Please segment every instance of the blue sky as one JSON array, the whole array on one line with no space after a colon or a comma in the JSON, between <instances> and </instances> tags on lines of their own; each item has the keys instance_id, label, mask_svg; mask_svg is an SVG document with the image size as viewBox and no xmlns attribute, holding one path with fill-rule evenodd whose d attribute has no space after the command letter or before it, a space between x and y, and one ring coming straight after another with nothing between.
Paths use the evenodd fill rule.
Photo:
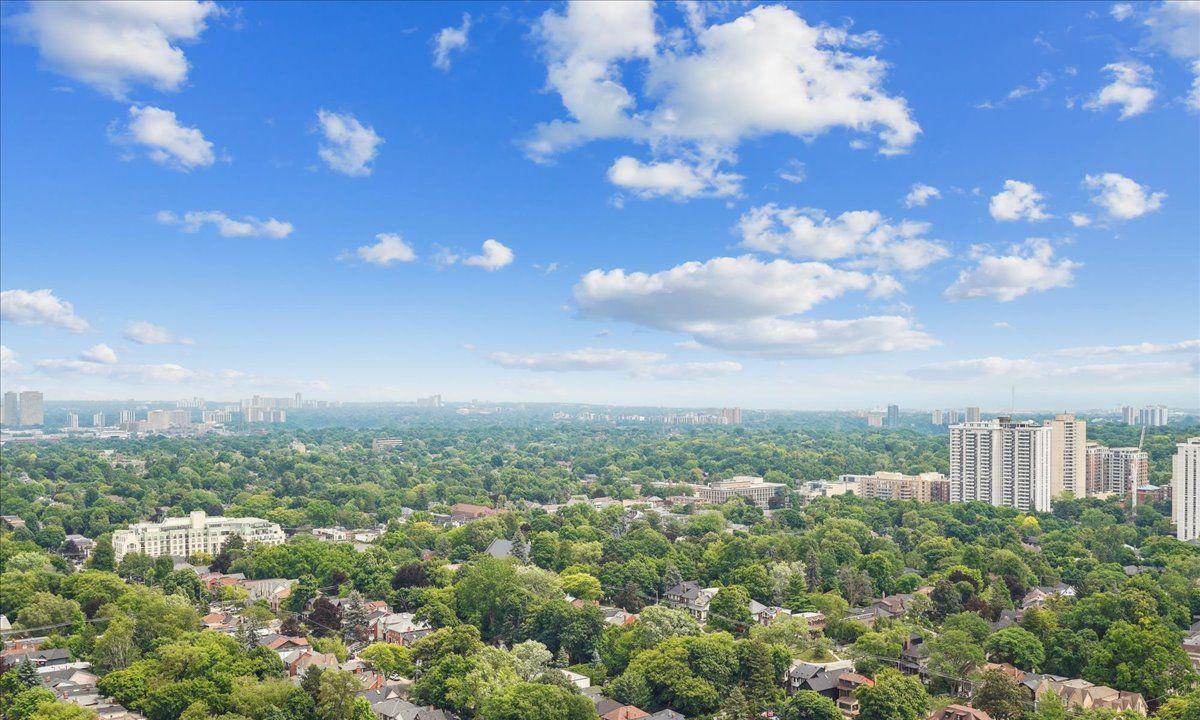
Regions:
<instances>
[{"instance_id":1,"label":"blue sky","mask_svg":"<svg viewBox=\"0 0 1200 720\"><path fill-rule=\"evenodd\" d=\"M435 391L453 399L566 401L772 408L1006 406L1012 384L1023 407L1053 409L1151 403L1196 407L1200 322L1200 4L640 4L158 3L142 6L6 3L0 67L0 245L5 389L42 388L50 398L233 398L260 391L352 400L406 400Z\"/></svg>"}]
</instances>

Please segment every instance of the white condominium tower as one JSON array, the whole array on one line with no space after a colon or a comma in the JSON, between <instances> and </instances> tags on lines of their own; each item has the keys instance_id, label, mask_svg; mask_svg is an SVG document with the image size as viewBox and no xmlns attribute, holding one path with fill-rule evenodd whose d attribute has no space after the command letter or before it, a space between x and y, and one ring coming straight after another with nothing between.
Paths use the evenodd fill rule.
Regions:
<instances>
[{"instance_id":1,"label":"white condominium tower","mask_svg":"<svg viewBox=\"0 0 1200 720\"><path fill-rule=\"evenodd\" d=\"M154 557L165 555L184 557L200 552L216 555L232 535L240 535L247 546L254 544L265 545L281 545L287 539L278 524L254 517L208 517L204 511L192 511L188 517L169 518L160 523L137 523L113 533L112 540L115 560L119 563L127 553L141 553Z\"/></svg>"},{"instance_id":2,"label":"white condominium tower","mask_svg":"<svg viewBox=\"0 0 1200 720\"><path fill-rule=\"evenodd\" d=\"M1200 460L1200 437L1191 437L1186 442L1177 444L1177 452L1173 459L1172 488L1172 518L1175 525L1177 538L1183 542L1200 538Z\"/></svg>"},{"instance_id":3,"label":"white condominium tower","mask_svg":"<svg viewBox=\"0 0 1200 720\"><path fill-rule=\"evenodd\" d=\"M979 501L996 506L1006 506L1025 511L1050 511L1051 428L1032 422L1013 422L1009 417L1001 417L993 420L953 425L950 430L950 498L952 502Z\"/></svg>"},{"instance_id":4,"label":"white condominium tower","mask_svg":"<svg viewBox=\"0 0 1200 720\"><path fill-rule=\"evenodd\" d=\"M1086 496L1086 462L1085 458L1086 438L1086 421L1077 419L1073 413L1063 413L1055 416L1054 420L1047 420L1043 423L1051 429L1050 492L1051 498L1058 498L1068 492L1078 498Z\"/></svg>"}]
</instances>

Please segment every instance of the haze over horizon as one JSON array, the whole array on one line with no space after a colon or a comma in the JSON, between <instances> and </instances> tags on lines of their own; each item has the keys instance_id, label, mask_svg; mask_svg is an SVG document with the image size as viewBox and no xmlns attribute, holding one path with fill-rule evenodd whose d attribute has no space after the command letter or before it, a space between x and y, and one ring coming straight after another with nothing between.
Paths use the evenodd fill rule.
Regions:
<instances>
[{"instance_id":1,"label":"haze over horizon","mask_svg":"<svg viewBox=\"0 0 1200 720\"><path fill-rule=\"evenodd\" d=\"M1007 407L1015 385L1018 406L1075 409L1154 404L1196 408L1200 394L1200 3L924 4L369 4L330 13L326 5L181 3L128 6L5 3L0 43L4 121L0 126L0 382L6 390L41 389L49 400L236 398L259 393L354 401L406 401L438 392L448 399L776 409Z\"/></svg>"}]
</instances>

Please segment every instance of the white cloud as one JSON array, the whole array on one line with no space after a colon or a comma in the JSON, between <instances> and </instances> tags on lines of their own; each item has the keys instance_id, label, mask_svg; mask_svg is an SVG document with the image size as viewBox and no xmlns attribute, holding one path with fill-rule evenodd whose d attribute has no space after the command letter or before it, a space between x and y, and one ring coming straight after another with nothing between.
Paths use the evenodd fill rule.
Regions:
<instances>
[{"instance_id":1,"label":"white cloud","mask_svg":"<svg viewBox=\"0 0 1200 720\"><path fill-rule=\"evenodd\" d=\"M541 371L562 372L585 371L622 371L631 372L639 370L647 365L661 362L667 358L665 354L654 352L601 348L584 348L569 351L524 353L495 352L486 356L490 361L503 367Z\"/></svg>"},{"instance_id":2,"label":"white cloud","mask_svg":"<svg viewBox=\"0 0 1200 720\"><path fill-rule=\"evenodd\" d=\"M496 352L488 355L487 360L503 367L524 369L541 372L589 372L593 371L624 372L633 377L667 380L692 380L717 377L741 371L742 364L731 361L671 363L662 362L668 358L664 353L600 348L583 348L576 350L549 352L521 353Z\"/></svg>"},{"instance_id":3,"label":"white cloud","mask_svg":"<svg viewBox=\"0 0 1200 720\"><path fill-rule=\"evenodd\" d=\"M357 257L366 262L386 267L397 262L404 263L413 261L418 257L411 245L404 241L401 235L393 233L380 233L375 236L377 240L376 244L357 247L356 253Z\"/></svg>"},{"instance_id":4,"label":"white cloud","mask_svg":"<svg viewBox=\"0 0 1200 720\"><path fill-rule=\"evenodd\" d=\"M119 361L116 352L108 345L100 343L80 353L80 359L90 362L104 364L115 364Z\"/></svg>"},{"instance_id":5,"label":"white cloud","mask_svg":"<svg viewBox=\"0 0 1200 720\"><path fill-rule=\"evenodd\" d=\"M190 233L198 232L205 224L212 224L221 236L229 238L242 237L266 237L278 239L285 238L295 230L291 223L270 218L263 220L248 216L238 219L231 218L221 211L189 211L181 217L173 212L164 210L156 214L157 221L162 224L173 225L181 225L183 230Z\"/></svg>"},{"instance_id":6,"label":"white cloud","mask_svg":"<svg viewBox=\"0 0 1200 720\"><path fill-rule=\"evenodd\" d=\"M1042 202L1043 196L1032 184L1015 180L1005 180L1003 191L991 197L989 205L989 211L992 217L999 221L1014 221L1019 220L1038 221L1047 219L1051 216L1047 213Z\"/></svg>"},{"instance_id":7,"label":"white cloud","mask_svg":"<svg viewBox=\"0 0 1200 720\"><path fill-rule=\"evenodd\" d=\"M836 269L822 263L796 263L781 259L765 263L752 256L713 258L705 263L690 262L656 273L593 270L583 276L574 288L574 297L582 315L592 319L626 321L646 327L689 334L695 342L705 346L749 355L826 356L928 347L936 342L904 317L872 317L849 320L803 321L792 317L851 291L869 291L880 281L860 272Z\"/></svg>"},{"instance_id":8,"label":"white cloud","mask_svg":"<svg viewBox=\"0 0 1200 720\"><path fill-rule=\"evenodd\" d=\"M1165 192L1152 192L1148 188L1125 176L1112 172L1085 176L1083 183L1085 187L1101 191L1092 197L1092 202L1103 209L1112 218L1125 220L1137 218L1160 209L1167 195Z\"/></svg>"},{"instance_id":9,"label":"white cloud","mask_svg":"<svg viewBox=\"0 0 1200 720\"><path fill-rule=\"evenodd\" d=\"M737 174L720 172L714 162L692 164L680 159L645 163L629 156L622 156L616 160L607 173L608 182L629 191L641 198L669 197L679 201L699 197L722 197L735 196L740 193L743 176Z\"/></svg>"},{"instance_id":10,"label":"white cloud","mask_svg":"<svg viewBox=\"0 0 1200 720\"><path fill-rule=\"evenodd\" d=\"M38 369L49 374L75 374L148 384L171 383L197 379L200 375L192 370L174 363L152 364L109 364L82 360L60 359L47 359L36 362Z\"/></svg>"},{"instance_id":11,"label":"white cloud","mask_svg":"<svg viewBox=\"0 0 1200 720\"><path fill-rule=\"evenodd\" d=\"M185 0L174 2L96 2L78 0L71 2L31 2L26 12L10 17L21 39L36 45L45 65L55 71L92 86L118 99L123 99L133 83L146 83L161 91L177 90L186 79L190 65L178 43L197 40L205 29L208 18L221 12L216 3Z\"/></svg>"},{"instance_id":12,"label":"white cloud","mask_svg":"<svg viewBox=\"0 0 1200 720\"><path fill-rule=\"evenodd\" d=\"M772 253L786 253L796 258L825 260L854 259L853 264L860 267L894 268L909 271L919 269L950 256L942 241L925 238L931 226L925 222L907 221L893 223L877 211L850 211L831 219L820 209L785 207L768 204L747 210L739 219L737 227L745 247Z\"/></svg>"},{"instance_id":13,"label":"white cloud","mask_svg":"<svg viewBox=\"0 0 1200 720\"><path fill-rule=\"evenodd\" d=\"M336 113L320 108L317 113L320 130L325 141L318 147L318 154L332 170L350 176L366 176L371 174L373 169L370 164L378 155L378 146L385 141L369 126L365 126L355 117L348 113Z\"/></svg>"},{"instance_id":14,"label":"white cloud","mask_svg":"<svg viewBox=\"0 0 1200 720\"><path fill-rule=\"evenodd\" d=\"M144 321L130 321L124 326L123 335L126 339L142 345L181 344L189 345L195 342L188 338L180 338L176 336L163 326Z\"/></svg>"},{"instance_id":15,"label":"white cloud","mask_svg":"<svg viewBox=\"0 0 1200 720\"><path fill-rule=\"evenodd\" d=\"M1077 357L1119 355L1197 354L1200 350L1200 339L1193 339L1170 343L1157 343L1145 342L1133 344L1106 346L1089 346L1069 348L1055 351L1054 355Z\"/></svg>"},{"instance_id":16,"label":"white cloud","mask_svg":"<svg viewBox=\"0 0 1200 720\"><path fill-rule=\"evenodd\" d=\"M1009 323L1005 321L999 321L994 323L993 322L993 327L999 329L1010 330L1014 327Z\"/></svg>"},{"instance_id":17,"label":"white cloud","mask_svg":"<svg viewBox=\"0 0 1200 720\"><path fill-rule=\"evenodd\" d=\"M932 186L918 182L913 184L910 189L904 200L905 206L909 208L926 206L931 199L941 199L941 193L938 189Z\"/></svg>"},{"instance_id":18,"label":"white cloud","mask_svg":"<svg viewBox=\"0 0 1200 720\"><path fill-rule=\"evenodd\" d=\"M489 271L496 271L512 263L515 257L513 251L508 247L493 239L486 239L482 245L482 250L480 254L468 257L461 262L465 265L479 267Z\"/></svg>"},{"instance_id":19,"label":"white cloud","mask_svg":"<svg viewBox=\"0 0 1200 720\"><path fill-rule=\"evenodd\" d=\"M1085 108L1094 111L1100 111L1112 105L1121 106L1120 120L1124 120L1141 114L1148 110L1157 92L1152 86L1153 71L1150 67L1137 61L1129 61L1110 63L1102 69L1113 77L1112 81L1084 104Z\"/></svg>"},{"instance_id":20,"label":"white cloud","mask_svg":"<svg viewBox=\"0 0 1200 720\"><path fill-rule=\"evenodd\" d=\"M992 380L1052 381L1058 383L1066 381L1089 381L1103 383L1134 381L1188 380L1194 376L1195 363L1185 362L1111 363L1069 364L1047 362L1038 360L994 356L927 364L908 371L910 377L923 381L964 382Z\"/></svg>"},{"instance_id":21,"label":"white cloud","mask_svg":"<svg viewBox=\"0 0 1200 720\"><path fill-rule=\"evenodd\" d=\"M1165 50L1174 57L1184 61L1200 58L1200 3L1193 1L1185 2L1162 2L1151 6L1144 22L1153 44Z\"/></svg>"},{"instance_id":22,"label":"white cloud","mask_svg":"<svg viewBox=\"0 0 1200 720\"><path fill-rule=\"evenodd\" d=\"M41 289L33 291L16 289L0 292L0 319L20 325L50 325L62 328L75 333L81 333L89 329L89 324L83 319L76 315L72 304L55 296L51 289Z\"/></svg>"},{"instance_id":23,"label":"white cloud","mask_svg":"<svg viewBox=\"0 0 1200 720\"><path fill-rule=\"evenodd\" d=\"M788 160L784 168L777 171L777 176L785 181L796 184L803 182L806 178L806 168L805 163L794 158Z\"/></svg>"},{"instance_id":24,"label":"white cloud","mask_svg":"<svg viewBox=\"0 0 1200 720\"><path fill-rule=\"evenodd\" d=\"M986 298L1006 303L1031 292L1039 292L1058 287L1068 287L1073 284L1074 270L1082 265L1068 259L1055 260L1053 249L1048 240L1032 238L1022 244L1011 246L1009 255L1000 256L987 254L986 249L973 248L974 259L978 261L975 267L961 271L955 283L946 290L944 294L950 300Z\"/></svg>"},{"instance_id":25,"label":"white cloud","mask_svg":"<svg viewBox=\"0 0 1200 720\"><path fill-rule=\"evenodd\" d=\"M1118 21L1123 21L1129 18L1133 14L1134 10L1132 5L1128 3L1116 3L1110 8L1110 13L1113 18Z\"/></svg>"},{"instance_id":26,"label":"white cloud","mask_svg":"<svg viewBox=\"0 0 1200 720\"><path fill-rule=\"evenodd\" d=\"M441 29L433 39L434 51L434 67L444 71L449 71L451 67L451 56L454 52L464 50L468 45L469 40L468 35L471 23L471 17L469 13L463 13L461 27L448 27Z\"/></svg>"},{"instance_id":27,"label":"white cloud","mask_svg":"<svg viewBox=\"0 0 1200 720\"><path fill-rule=\"evenodd\" d=\"M915 325L911 319L899 316L871 316L847 320L796 320L784 318L762 318L739 323L696 323L689 328L695 338L706 346L737 354L782 357L827 357L927 349L940 343Z\"/></svg>"},{"instance_id":28,"label":"white cloud","mask_svg":"<svg viewBox=\"0 0 1200 720\"><path fill-rule=\"evenodd\" d=\"M1069 213L1068 218L1074 227L1086 227L1090 225L1092 221L1088 215L1081 213Z\"/></svg>"},{"instance_id":29,"label":"white cloud","mask_svg":"<svg viewBox=\"0 0 1200 720\"><path fill-rule=\"evenodd\" d=\"M180 124L174 112L151 106L131 106L129 110L130 119L123 131L113 136L113 141L121 144L141 146L152 161L169 168L184 171L212 165L215 160L212 143L204 138L203 134L197 127L187 127Z\"/></svg>"},{"instance_id":30,"label":"white cloud","mask_svg":"<svg viewBox=\"0 0 1200 720\"><path fill-rule=\"evenodd\" d=\"M879 135L885 155L907 151L920 131L904 99L882 89L887 64L872 55L857 55L852 50L867 45L863 36L810 25L795 12L781 6L757 7L731 22L703 27L703 13L692 15L693 29L669 29L666 39L656 34L654 5L640 2L572 2L562 11L548 10L534 28L547 63L547 85L559 95L570 118L539 124L526 148L534 159L546 159L558 152L595 139L626 138L659 147L689 146L697 150L731 151L745 138L784 132L807 140L837 127ZM623 84L622 66L633 61L644 62L646 74L640 99Z\"/></svg>"},{"instance_id":31,"label":"white cloud","mask_svg":"<svg viewBox=\"0 0 1200 720\"><path fill-rule=\"evenodd\" d=\"M22 364L17 359L17 353L6 346L0 344L0 374L20 372L23 368Z\"/></svg>"},{"instance_id":32,"label":"white cloud","mask_svg":"<svg viewBox=\"0 0 1200 720\"><path fill-rule=\"evenodd\" d=\"M641 374L647 377L664 380L693 380L719 377L739 372L744 368L740 363L732 361L717 361L713 362L697 362L675 363L651 366L644 369Z\"/></svg>"},{"instance_id":33,"label":"white cloud","mask_svg":"<svg viewBox=\"0 0 1200 720\"><path fill-rule=\"evenodd\" d=\"M1192 62L1191 69L1195 77L1194 77L1190 92L1186 100L1189 107L1194 110L1200 110L1200 59Z\"/></svg>"}]
</instances>

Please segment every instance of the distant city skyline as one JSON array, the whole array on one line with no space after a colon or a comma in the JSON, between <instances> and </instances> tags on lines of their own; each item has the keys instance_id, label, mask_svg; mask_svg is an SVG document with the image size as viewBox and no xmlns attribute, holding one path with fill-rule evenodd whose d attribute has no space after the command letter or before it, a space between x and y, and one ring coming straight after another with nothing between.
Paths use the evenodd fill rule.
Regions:
<instances>
[{"instance_id":1,"label":"distant city skyline","mask_svg":"<svg viewBox=\"0 0 1200 720\"><path fill-rule=\"evenodd\" d=\"M1011 404L1053 411L1147 405L1195 406L1200 393L1200 110L1200 5L1179 3L947 4L387 3L340 5L178 3L166 6L5 3L0 10L0 84L6 119L0 127L0 388L77 399L285 396L361 401L448 398L702 408L1007 408ZM332 36L353 50L330 52Z\"/></svg>"}]
</instances>

